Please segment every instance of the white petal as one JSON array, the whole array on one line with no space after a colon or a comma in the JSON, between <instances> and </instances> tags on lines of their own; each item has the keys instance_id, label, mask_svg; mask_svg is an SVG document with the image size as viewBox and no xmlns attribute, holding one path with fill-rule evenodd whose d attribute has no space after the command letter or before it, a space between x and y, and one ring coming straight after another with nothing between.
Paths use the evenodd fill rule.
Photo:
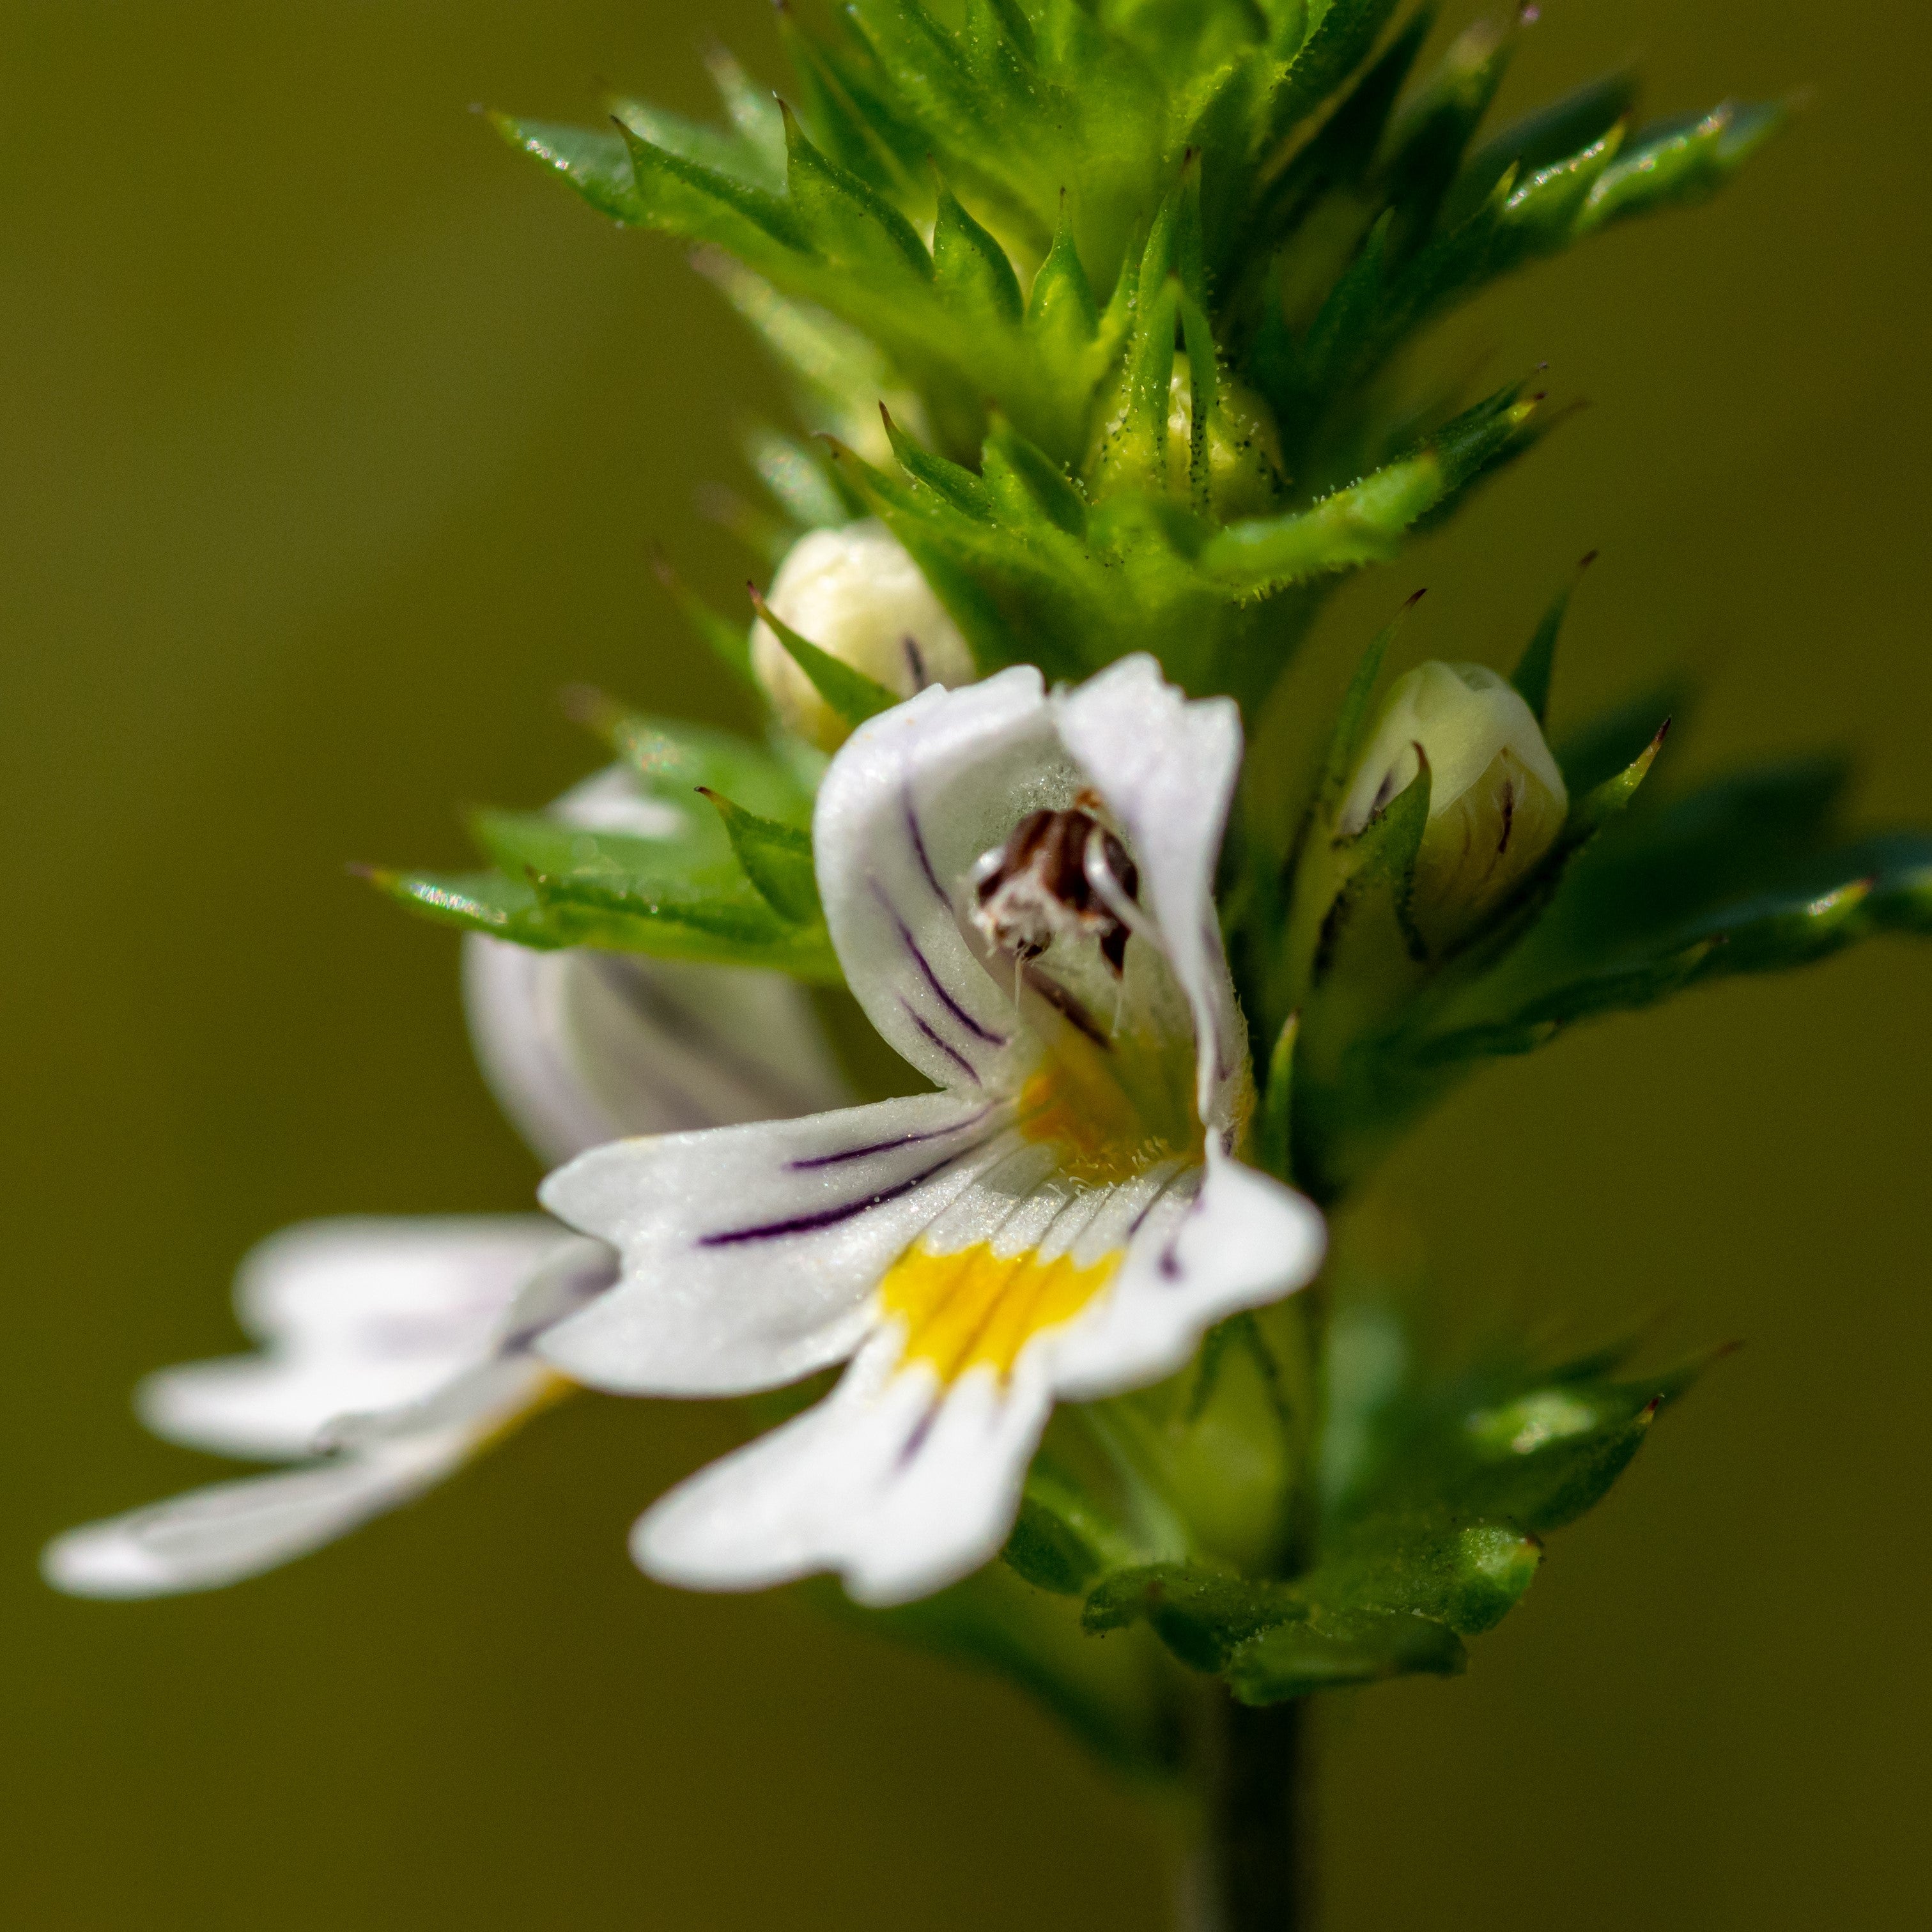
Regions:
<instances>
[{"instance_id":1,"label":"white petal","mask_svg":"<svg viewBox=\"0 0 1932 1932\"><path fill-rule=\"evenodd\" d=\"M410 1499L448 1474L469 1453L467 1432L414 1442L379 1454L343 1459L212 1486L68 1532L48 1545L40 1560L43 1574L52 1586L72 1594L105 1598L142 1598L213 1588L254 1575L321 1546L372 1517Z\"/></svg>"},{"instance_id":2,"label":"white petal","mask_svg":"<svg viewBox=\"0 0 1932 1932\"><path fill-rule=\"evenodd\" d=\"M806 990L781 975L748 969L655 961L583 950L542 953L477 934L466 939L464 956L465 1003L478 1064L506 1116L546 1162L557 1163L590 1147L624 1136L794 1115L841 1105L849 1097ZM572 824L644 838L676 837L686 821L679 807L643 792L630 770L615 765L586 779L550 808Z\"/></svg>"},{"instance_id":3,"label":"white petal","mask_svg":"<svg viewBox=\"0 0 1932 1932\"><path fill-rule=\"evenodd\" d=\"M464 942L464 995L477 1060L500 1106L527 1143L547 1162L560 1162L590 1147L628 1136L794 1115L837 1106L848 1096L805 988L779 975L752 969L659 961L580 949L543 953L476 934Z\"/></svg>"},{"instance_id":4,"label":"white petal","mask_svg":"<svg viewBox=\"0 0 1932 1932\"><path fill-rule=\"evenodd\" d=\"M644 792L630 766L614 764L586 778L554 801L549 809L558 817L588 830L616 832L641 838L669 838L677 837L686 828L686 813L673 803Z\"/></svg>"},{"instance_id":5,"label":"white petal","mask_svg":"<svg viewBox=\"0 0 1932 1932\"><path fill-rule=\"evenodd\" d=\"M1152 1204L1137 1206L1126 1258L1106 1294L1061 1329L1048 1333L1037 1344L1056 1394L1067 1400L1093 1400L1153 1382L1181 1367L1208 1328L1230 1314L1273 1302L1306 1284L1320 1268L1326 1239L1321 1214L1300 1194L1210 1147L1206 1166L1177 1176ZM1132 1198L1124 1197L1111 1211L1117 1216Z\"/></svg>"},{"instance_id":6,"label":"white petal","mask_svg":"<svg viewBox=\"0 0 1932 1932\"><path fill-rule=\"evenodd\" d=\"M245 1257L236 1279L237 1308L244 1327L268 1344L263 1353L168 1369L147 1378L137 1394L136 1406L147 1426L164 1437L223 1454L273 1459L309 1454L322 1426L340 1414L416 1402L489 1356L520 1291L548 1259L574 1243L554 1222L538 1216L341 1219L302 1224L271 1237Z\"/></svg>"},{"instance_id":7,"label":"white petal","mask_svg":"<svg viewBox=\"0 0 1932 1932\"><path fill-rule=\"evenodd\" d=\"M1054 700L1059 729L1067 747L1128 838L1170 963L1194 1011L1199 1060L1198 1107L1210 1130L1225 1132L1234 1121L1246 1066L1245 1033L1225 959L1213 893L1216 861L1242 754L1238 708L1227 698L1192 700L1163 680L1155 660L1144 655L1126 658Z\"/></svg>"},{"instance_id":8,"label":"white petal","mask_svg":"<svg viewBox=\"0 0 1932 1932\"><path fill-rule=\"evenodd\" d=\"M473 1424L490 1431L556 1393L561 1378L534 1359L535 1346L552 1327L590 1305L614 1285L619 1276L618 1257L606 1244L586 1238L566 1238L524 1284L500 1325L488 1356L414 1400L371 1411L340 1412L326 1423L314 1446L340 1450Z\"/></svg>"},{"instance_id":9,"label":"white petal","mask_svg":"<svg viewBox=\"0 0 1932 1932\"><path fill-rule=\"evenodd\" d=\"M961 933L953 896L981 853L1005 840L1021 815L1042 805L1066 806L1079 784L1056 735L1038 671L1018 666L962 691L930 690L862 725L834 759L818 794L813 843L829 931L850 988L879 1033L911 1064L938 1084L965 1094L1000 1087L1016 1060L1033 1058L1010 994L988 975Z\"/></svg>"},{"instance_id":10,"label":"white petal","mask_svg":"<svg viewBox=\"0 0 1932 1932\"><path fill-rule=\"evenodd\" d=\"M544 1335L538 1352L574 1378L597 1387L644 1394L728 1394L782 1385L849 1354L866 1325L866 1300L888 1267L940 1210L1011 1144L1004 1105L968 1096L934 1094L812 1117L617 1143L586 1153L546 1181L540 1198L559 1218L619 1249L624 1260L621 1286Z\"/></svg>"},{"instance_id":11,"label":"white petal","mask_svg":"<svg viewBox=\"0 0 1932 1932\"><path fill-rule=\"evenodd\" d=\"M911 1600L968 1574L995 1556L1011 1528L1029 1462L1050 1410L1050 1398L1037 1376L1020 1375L1004 1387L989 1370L974 1370L942 1394L930 1370L895 1371L897 1337L886 1336L864 1353L832 1394L811 1411L688 1480L640 1519L632 1544L639 1565L662 1580L692 1588L751 1590L828 1569L841 1574L855 1600L878 1606Z\"/></svg>"}]
</instances>

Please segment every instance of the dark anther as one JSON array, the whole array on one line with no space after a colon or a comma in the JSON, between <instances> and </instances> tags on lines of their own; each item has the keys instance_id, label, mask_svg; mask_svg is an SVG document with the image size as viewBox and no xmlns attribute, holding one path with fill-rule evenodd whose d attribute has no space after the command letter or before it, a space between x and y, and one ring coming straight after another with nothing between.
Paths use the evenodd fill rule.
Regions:
<instances>
[{"instance_id":1,"label":"dark anther","mask_svg":"<svg viewBox=\"0 0 1932 1932\"><path fill-rule=\"evenodd\" d=\"M1074 931L1096 940L1102 956L1115 974L1122 972L1130 929L1118 908L1137 902L1138 871L1119 839L1090 812L1078 806L1061 811L1036 810L1019 821L1004 844L981 860L976 880L980 924L998 946L1024 960L1042 954L1060 934Z\"/></svg>"}]
</instances>

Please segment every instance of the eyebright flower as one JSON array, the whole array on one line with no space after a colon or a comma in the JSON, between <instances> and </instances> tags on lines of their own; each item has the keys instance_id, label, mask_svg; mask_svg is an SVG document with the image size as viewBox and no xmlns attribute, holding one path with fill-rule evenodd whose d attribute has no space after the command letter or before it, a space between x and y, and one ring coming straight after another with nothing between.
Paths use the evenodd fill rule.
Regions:
<instances>
[{"instance_id":1,"label":"eyebright flower","mask_svg":"<svg viewBox=\"0 0 1932 1932\"><path fill-rule=\"evenodd\" d=\"M632 1546L647 1570L692 1587L754 1588L830 1568L865 1603L908 1600L967 1574L997 1552L1014 1518L1028 1465L1056 1399L1093 1399L1153 1381L1181 1366L1211 1322L1300 1287L1319 1264L1323 1229L1307 1202L1238 1160L1252 1096L1244 1027L1221 949L1211 880L1240 748L1233 704L1186 701L1141 656L1052 696L1034 668L1018 666L959 692L930 690L862 726L832 761L818 801L813 837L826 921L851 989L884 1039L940 1090L794 1121L633 1140L591 1150L550 1178L541 1198L558 1217L620 1249L620 1285L546 1334L538 1351L576 1379L631 1393L722 1395L776 1387L849 1359L838 1389L814 1408L680 1486L641 1519Z\"/></svg>"},{"instance_id":2,"label":"eyebright flower","mask_svg":"<svg viewBox=\"0 0 1932 1932\"><path fill-rule=\"evenodd\" d=\"M80 1595L139 1597L222 1586L305 1553L434 1486L566 1384L529 1351L541 1328L608 1287L614 1273L608 1251L530 1216L322 1221L285 1229L250 1252L237 1278L237 1313L263 1352L164 1370L141 1385L136 1408L154 1432L189 1446L256 1460L309 1459L295 1469L213 1486L64 1534L44 1552L43 1572L57 1588Z\"/></svg>"},{"instance_id":3,"label":"eyebright flower","mask_svg":"<svg viewBox=\"0 0 1932 1932\"><path fill-rule=\"evenodd\" d=\"M1430 820L1418 854L1409 917L1434 951L1445 950L1481 924L1544 856L1560 833L1568 805L1565 783L1531 707L1504 677L1483 666L1429 662L1416 667L1392 686L1345 794L1336 830L1351 837L1416 778L1424 755L1430 770Z\"/></svg>"},{"instance_id":4,"label":"eyebright flower","mask_svg":"<svg viewBox=\"0 0 1932 1932\"><path fill-rule=\"evenodd\" d=\"M773 614L793 631L890 691L908 697L934 683L951 687L970 682L976 674L971 650L908 552L880 523L868 519L807 533L787 554L776 574L768 601ZM848 730L792 658L772 630L760 618L751 633L753 668L782 723L824 751L836 749Z\"/></svg>"},{"instance_id":5,"label":"eyebright flower","mask_svg":"<svg viewBox=\"0 0 1932 1932\"><path fill-rule=\"evenodd\" d=\"M68 1533L50 1544L42 1561L49 1581L74 1594L130 1598L220 1586L303 1555L433 1486L568 1386L531 1350L547 1326L584 1306L615 1280L615 1257L538 1215L345 1219L303 1224L274 1235L245 1258L237 1278L238 1316L262 1352L164 1370L142 1384L136 1406L156 1434L212 1453L301 1466L204 1489ZM474 1047L503 1108L542 1158L556 1161L622 1133L740 1120L824 1107L844 1094L802 988L775 974L584 952L536 952L477 934L466 940L465 983ZM652 838L676 833L677 808L644 796L622 768L588 779L553 808L574 824Z\"/></svg>"}]
</instances>

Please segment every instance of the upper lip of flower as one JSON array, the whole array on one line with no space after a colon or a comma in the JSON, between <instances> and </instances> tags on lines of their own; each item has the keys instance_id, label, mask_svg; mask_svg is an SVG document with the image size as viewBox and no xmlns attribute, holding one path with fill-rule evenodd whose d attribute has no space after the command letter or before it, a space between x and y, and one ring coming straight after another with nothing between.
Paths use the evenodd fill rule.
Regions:
<instances>
[{"instance_id":1,"label":"upper lip of flower","mask_svg":"<svg viewBox=\"0 0 1932 1932\"><path fill-rule=\"evenodd\" d=\"M854 994L883 1036L941 1091L794 1121L619 1143L584 1155L545 1184L545 1204L624 1254L620 1287L542 1338L539 1350L580 1381L639 1392L727 1394L776 1385L848 1356L854 1366L825 1404L674 1492L640 1526L641 1559L674 1580L740 1587L830 1567L868 1601L915 1596L978 1565L1003 1540L1032 1449L1056 1396L1111 1393L1178 1367L1209 1322L1300 1286L1319 1260L1320 1222L1305 1202L1232 1160L1250 1102L1246 1047L1213 912L1213 868L1240 752L1232 704L1187 702L1138 658L1051 697L1028 667L956 692L933 690L862 727L834 760L818 799L814 843L829 928ZM1032 812L1066 813L1088 788L1119 854L1114 883L1137 868L1135 939L1106 957L1106 920L1070 920L1042 958L1027 944L1002 951L974 921L975 868Z\"/></svg>"}]
</instances>

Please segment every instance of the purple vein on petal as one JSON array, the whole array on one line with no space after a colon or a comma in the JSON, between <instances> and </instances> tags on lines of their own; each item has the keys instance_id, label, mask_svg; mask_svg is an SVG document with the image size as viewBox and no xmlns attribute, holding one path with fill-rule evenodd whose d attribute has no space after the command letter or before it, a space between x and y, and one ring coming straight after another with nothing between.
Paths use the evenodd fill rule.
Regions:
<instances>
[{"instance_id":1,"label":"purple vein on petal","mask_svg":"<svg viewBox=\"0 0 1932 1932\"><path fill-rule=\"evenodd\" d=\"M919 1031L942 1053L955 1063L975 1086L982 1085L980 1073L968 1058L951 1045L901 996L898 1003Z\"/></svg>"},{"instance_id":2,"label":"purple vein on petal","mask_svg":"<svg viewBox=\"0 0 1932 1932\"><path fill-rule=\"evenodd\" d=\"M728 1246L813 1232L841 1223L911 1192L985 1145L983 1140L956 1150L902 1181L855 1200L782 1220L700 1237L698 1246L706 1247Z\"/></svg>"},{"instance_id":3,"label":"purple vein on petal","mask_svg":"<svg viewBox=\"0 0 1932 1932\"><path fill-rule=\"evenodd\" d=\"M892 920L902 944L934 995L969 1033L996 1048L1007 1045L1007 1036L990 1030L974 1018L947 990L917 944L910 929L877 880L870 882L879 904Z\"/></svg>"},{"instance_id":4,"label":"purple vein on petal","mask_svg":"<svg viewBox=\"0 0 1932 1932\"><path fill-rule=\"evenodd\" d=\"M952 909L950 898L939 880L928 854L909 779L902 788L902 806L906 828L921 872L937 899L950 911Z\"/></svg>"},{"instance_id":5,"label":"purple vein on petal","mask_svg":"<svg viewBox=\"0 0 1932 1932\"><path fill-rule=\"evenodd\" d=\"M950 1136L980 1124L994 1109L991 1102L962 1119L941 1127L827 1154L792 1161L788 1166L796 1172L830 1166Z\"/></svg>"}]
</instances>

